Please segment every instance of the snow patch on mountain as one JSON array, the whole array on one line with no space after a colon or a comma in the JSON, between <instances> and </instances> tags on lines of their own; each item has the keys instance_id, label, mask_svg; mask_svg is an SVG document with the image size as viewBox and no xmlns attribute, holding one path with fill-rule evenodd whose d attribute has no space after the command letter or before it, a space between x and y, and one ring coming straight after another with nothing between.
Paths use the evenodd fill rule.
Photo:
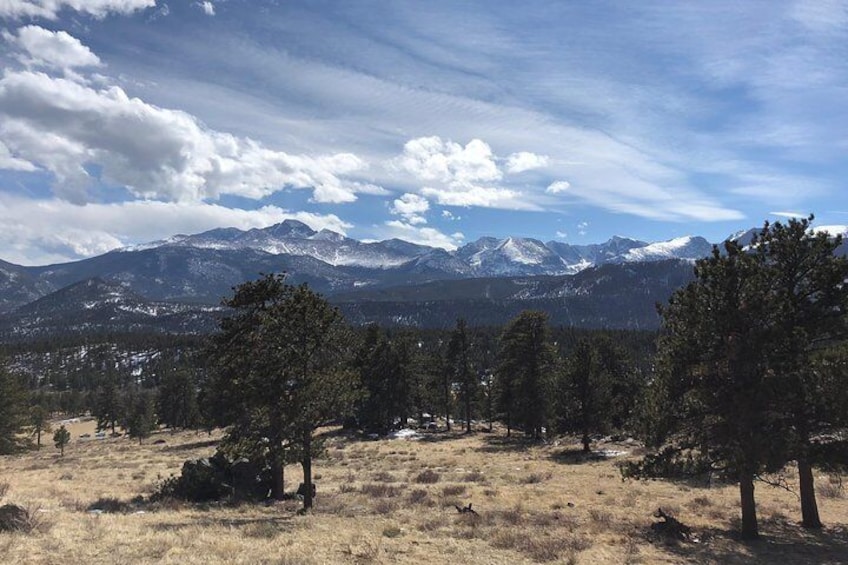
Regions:
<instances>
[{"instance_id":1,"label":"snow patch on mountain","mask_svg":"<svg viewBox=\"0 0 848 565\"><path fill-rule=\"evenodd\" d=\"M635 262L654 261L673 258L694 260L707 256L711 251L712 245L701 237L686 236L666 241L653 243L645 246L628 250L621 258L626 262Z\"/></svg>"}]
</instances>

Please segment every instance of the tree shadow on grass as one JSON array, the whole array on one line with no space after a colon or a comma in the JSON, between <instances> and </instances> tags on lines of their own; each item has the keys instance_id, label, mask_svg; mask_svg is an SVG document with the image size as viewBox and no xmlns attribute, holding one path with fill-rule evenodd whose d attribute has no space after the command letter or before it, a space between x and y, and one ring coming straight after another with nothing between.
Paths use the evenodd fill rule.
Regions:
<instances>
[{"instance_id":1,"label":"tree shadow on grass","mask_svg":"<svg viewBox=\"0 0 848 565\"><path fill-rule=\"evenodd\" d=\"M545 444L543 442L529 438L517 434L510 437L499 435L489 435L485 437L483 446L476 449L484 453L520 452Z\"/></svg>"},{"instance_id":2,"label":"tree shadow on grass","mask_svg":"<svg viewBox=\"0 0 848 565\"><path fill-rule=\"evenodd\" d=\"M220 441L219 439L212 439L206 440L183 444L163 447L161 451L172 452L181 452L204 448L214 447L218 445Z\"/></svg>"},{"instance_id":3,"label":"tree shadow on grass","mask_svg":"<svg viewBox=\"0 0 848 565\"><path fill-rule=\"evenodd\" d=\"M151 526L153 530L162 531L177 531L188 528L205 527L245 528L255 526L272 526L279 529L280 532L288 532L293 530L298 525L293 516L266 516L268 517L246 518L221 518L203 517L196 519L191 519L180 521L158 523Z\"/></svg>"},{"instance_id":4,"label":"tree shadow on grass","mask_svg":"<svg viewBox=\"0 0 848 565\"><path fill-rule=\"evenodd\" d=\"M586 452L580 447L574 447L555 451L551 453L550 458L553 461L561 464L572 465L604 461L609 461L611 458L601 453L592 451Z\"/></svg>"},{"instance_id":5,"label":"tree shadow on grass","mask_svg":"<svg viewBox=\"0 0 848 565\"><path fill-rule=\"evenodd\" d=\"M783 563L802 564L835 564L848 562L848 529L842 525L826 528L820 531L803 529L799 524L788 521L778 521L764 520L760 527L760 539L752 541L742 541L737 530L711 529L700 532L702 543L677 542L664 544L666 550L688 563L719 563L724 565L771 564Z\"/></svg>"}]
</instances>

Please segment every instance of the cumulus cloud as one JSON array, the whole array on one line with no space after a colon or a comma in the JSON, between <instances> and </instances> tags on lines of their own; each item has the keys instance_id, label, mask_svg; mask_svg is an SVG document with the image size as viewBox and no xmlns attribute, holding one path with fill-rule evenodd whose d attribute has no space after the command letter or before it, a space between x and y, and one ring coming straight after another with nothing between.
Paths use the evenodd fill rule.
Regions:
<instances>
[{"instance_id":1,"label":"cumulus cloud","mask_svg":"<svg viewBox=\"0 0 848 565\"><path fill-rule=\"evenodd\" d=\"M446 141L437 136L412 139L405 143L403 153L397 160L399 167L426 181L436 180L450 184L466 184L483 181L498 181L502 176L489 145L478 139L473 139L466 146L450 141Z\"/></svg>"},{"instance_id":2,"label":"cumulus cloud","mask_svg":"<svg viewBox=\"0 0 848 565\"><path fill-rule=\"evenodd\" d=\"M185 203L146 201L137 201L118 203L77 205L58 199L32 200L0 194L0 246L4 251L3 259L20 264L43 264L68 261L99 254L123 246L157 240L178 233L195 233L222 226L231 226L243 229L267 227L287 219L297 219L316 229L328 229L344 234L352 226L333 214L324 215L306 212L294 212L274 206L266 206L255 210L233 209L216 204L192 202ZM48 231L42 226L51 226Z\"/></svg>"},{"instance_id":3,"label":"cumulus cloud","mask_svg":"<svg viewBox=\"0 0 848 565\"><path fill-rule=\"evenodd\" d=\"M295 155L268 148L255 141L206 128L194 116L181 111L161 108L131 97L118 86L96 88L65 78L56 78L42 72L7 70L0 82L0 139L17 159L33 163L56 175L55 191L62 197L80 204L87 199L86 187L93 180L88 165L97 164L102 171L100 180L125 187L137 197L178 201L213 199L225 193L258 199L287 187L313 189L313 201L336 203L355 201L357 193L382 194L383 188L344 177L367 167L365 162L351 153L324 155Z\"/></svg>"},{"instance_id":4,"label":"cumulus cloud","mask_svg":"<svg viewBox=\"0 0 848 565\"><path fill-rule=\"evenodd\" d=\"M508 172L516 174L529 170L541 168L547 166L549 161L549 157L545 155L539 155L529 152L521 151L508 156L506 164Z\"/></svg>"},{"instance_id":5,"label":"cumulus cloud","mask_svg":"<svg viewBox=\"0 0 848 565\"><path fill-rule=\"evenodd\" d=\"M558 194L566 192L571 186L569 182L565 181L557 181L552 183L546 188L546 192L550 194Z\"/></svg>"},{"instance_id":6,"label":"cumulus cloud","mask_svg":"<svg viewBox=\"0 0 848 565\"><path fill-rule=\"evenodd\" d=\"M0 5L0 17L11 18L30 18L37 17L54 20L63 9L69 9L98 18L103 18L110 14L119 14L126 15L147 8L155 6L157 0L1 0Z\"/></svg>"},{"instance_id":7,"label":"cumulus cloud","mask_svg":"<svg viewBox=\"0 0 848 565\"><path fill-rule=\"evenodd\" d=\"M383 229L379 230L384 237L392 237L418 244L441 248L451 251L456 249L464 238L463 234L459 232L449 235L445 234L434 228L428 227L420 227L398 220L386 221Z\"/></svg>"},{"instance_id":8,"label":"cumulus cloud","mask_svg":"<svg viewBox=\"0 0 848 565\"><path fill-rule=\"evenodd\" d=\"M4 40L21 51L16 58L28 66L36 66L52 68L62 70L68 70L79 67L100 66L102 61L88 47L84 45L76 38L64 31L51 31L35 25L28 25L18 29L15 34L5 31L2 35Z\"/></svg>"},{"instance_id":9,"label":"cumulus cloud","mask_svg":"<svg viewBox=\"0 0 848 565\"><path fill-rule=\"evenodd\" d=\"M394 200L390 208L390 212L395 215L399 215L403 217L405 221L413 225L426 223L426 218L422 215L430 209L429 201L425 198L419 195L411 193L406 193L399 198Z\"/></svg>"},{"instance_id":10,"label":"cumulus cloud","mask_svg":"<svg viewBox=\"0 0 848 565\"><path fill-rule=\"evenodd\" d=\"M578 233L580 236L584 236L587 234L587 230L589 226L589 223L585 221L582 221L577 224Z\"/></svg>"},{"instance_id":11,"label":"cumulus cloud","mask_svg":"<svg viewBox=\"0 0 848 565\"><path fill-rule=\"evenodd\" d=\"M391 162L391 166L397 171L411 175L413 182L421 183L420 193L441 205L450 206L500 208L514 210L543 210L541 206L523 192L504 183L504 172L498 165L499 160L488 144L479 139L473 139L464 146L455 142L434 136L412 139L405 143L403 153ZM531 168L531 164L547 158L530 153L514 153L506 160L508 169L511 161L514 166Z\"/></svg>"}]
</instances>

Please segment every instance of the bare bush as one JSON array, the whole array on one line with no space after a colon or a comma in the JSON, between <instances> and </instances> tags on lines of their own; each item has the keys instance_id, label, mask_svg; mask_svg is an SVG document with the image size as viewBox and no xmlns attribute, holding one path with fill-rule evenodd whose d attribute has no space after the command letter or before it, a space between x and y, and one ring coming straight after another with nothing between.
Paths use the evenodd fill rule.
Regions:
<instances>
[{"instance_id":1,"label":"bare bush","mask_svg":"<svg viewBox=\"0 0 848 565\"><path fill-rule=\"evenodd\" d=\"M407 501L411 504L421 505L428 506L433 506L435 503L431 498L427 490L423 489L414 489L409 493L407 497Z\"/></svg>"},{"instance_id":2,"label":"bare bush","mask_svg":"<svg viewBox=\"0 0 848 565\"><path fill-rule=\"evenodd\" d=\"M414 482L421 484L433 484L439 482L440 478L441 478L440 474L430 469L426 469L421 472L414 478Z\"/></svg>"},{"instance_id":3,"label":"bare bush","mask_svg":"<svg viewBox=\"0 0 848 565\"><path fill-rule=\"evenodd\" d=\"M447 497L460 495L466 492L467 488L465 485L445 485L442 490L443 495Z\"/></svg>"},{"instance_id":4,"label":"bare bush","mask_svg":"<svg viewBox=\"0 0 848 565\"><path fill-rule=\"evenodd\" d=\"M361 485L360 490L361 493L375 498L394 497L398 496L402 489L398 486L391 485L383 483L369 483Z\"/></svg>"},{"instance_id":5,"label":"bare bush","mask_svg":"<svg viewBox=\"0 0 848 565\"><path fill-rule=\"evenodd\" d=\"M836 499L844 497L844 487L840 476L836 475L832 475L828 477L828 482L817 485L817 489L820 495L824 498Z\"/></svg>"},{"instance_id":6,"label":"bare bush","mask_svg":"<svg viewBox=\"0 0 848 565\"><path fill-rule=\"evenodd\" d=\"M6 504L0 508L0 532L19 532L27 534L46 531L51 525L40 511L40 506L33 506L23 507L12 504Z\"/></svg>"}]
</instances>

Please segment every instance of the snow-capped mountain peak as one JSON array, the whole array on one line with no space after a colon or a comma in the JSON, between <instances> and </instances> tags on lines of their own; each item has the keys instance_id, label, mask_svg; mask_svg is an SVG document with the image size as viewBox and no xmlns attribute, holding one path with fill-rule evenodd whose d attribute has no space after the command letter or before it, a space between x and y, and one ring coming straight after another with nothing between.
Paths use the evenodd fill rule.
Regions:
<instances>
[{"instance_id":1,"label":"snow-capped mountain peak","mask_svg":"<svg viewBox=\"0 0 848 565\"><path fill-rule=\"evenodd\" d=\"M631 249L624 254L623 260L627 262L642 261L652 261L675 258L695 260L709 255L713 246L703 238L696 236L684 236L668 240L649 244L643 247Z\"/></svg>"}]
</instances>

